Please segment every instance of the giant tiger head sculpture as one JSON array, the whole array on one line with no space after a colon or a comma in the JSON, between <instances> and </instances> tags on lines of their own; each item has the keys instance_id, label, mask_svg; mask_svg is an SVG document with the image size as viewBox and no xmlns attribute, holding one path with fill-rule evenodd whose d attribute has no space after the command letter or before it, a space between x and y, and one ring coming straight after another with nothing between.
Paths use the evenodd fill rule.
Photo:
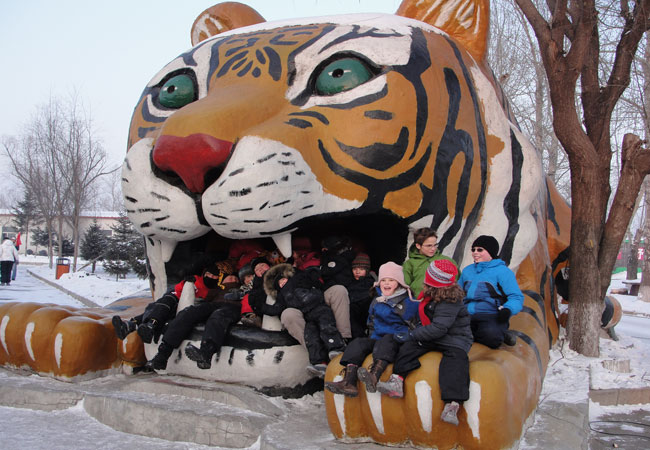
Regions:
<instances>
[{"instance_id":1,"label":"giant tiger head sculpture","mask_svg":"<svg viewBox=\"0 0 650 450\"><path fill-rule=\"evenodd\" d=\"M397 15L353 15L267 24L245 5L225 3L206 10L195 22L192 31L193 48L170 62L147 85L136 107L130 130L130 145L123 171L123 189L128 215L145 239L156 292L182 276L188 260L203 252L226 247L228 239L273 238L279 249L289 257L292 232L316 237L336 231L360 238L375 263L404 260L409 228L430 226L438 230L441 251L462 263L472 238L480 234L494 234L502 244L502 258L516 267L537 243L533 204L544 185L539 157L510 119L500 91L484 61L487 27L487 4L469 1L458 6L460 16L445 16L406 0ZM448 34L414 18L441 25Z\"/></svg>"},{"instance_id":2,"label":"giant tiger head sculpture","mask_svg":"<svg viewBox=\"0 0 650 450\"><path fill-rule=\"evenodd\" d=\"M225 251L235 239L272 240L285 257L291 254L292 233L317 238L333 233L352 235L378 265L389 260L404 261L411 229L428 226L438 230L440 250L463 265L470 263L468 247L478 234L494 235L501 244L500 257L514 269L526 298L524 311L511 320L522 344L510 351L471 350L474 413L470 407L457 432L450 433L447 425L429 421L403 427L403 413L417 411L423 403L414 390L418 379L426 376L434 399L438 359L422 363L427 371L416 371L407 380L404 407L376 409L387 400L364 398L343 401L326 394L329 421L335 436L370 437L382 443L409 441L427 446L440 441L430 437L442 432L444 444L498 448L512 445L536 404L548 358L548 347L558 334L551 275L567 246L569 210L544 179L538 154L518 129L501 90L485 60L489 10L488 0L404 0L396 15L351 15L267 23L252 9L237 3L218 4L199 15L192 28L192 48L174 59L151 79L138 102L131 123L128 151L123 168L123 191L129 217L145 237L155 296L180 277L193 260ZM485 403L501 409L495 414L479 407ZM336 364L330 364L327 379L333 378ZM439 392L432 416L439 414Z\"/></svg>"}]
</instances>

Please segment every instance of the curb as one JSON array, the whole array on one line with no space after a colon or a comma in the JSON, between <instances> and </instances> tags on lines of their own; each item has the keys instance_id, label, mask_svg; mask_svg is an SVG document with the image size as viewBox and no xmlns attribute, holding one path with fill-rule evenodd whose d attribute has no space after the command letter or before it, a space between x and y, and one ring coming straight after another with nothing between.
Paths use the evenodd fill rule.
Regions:
<instances>
[{"instance_id":1,"label":"curb","mask_svg":"<svg viewBox=\"0 0 650 450\"><path fill-rule=\"evenodd\" d=\"M642 387L638 388L623 388L601 389L589 390L589 399L594 402L598 403L602 406L613 406L624 405L645 404L650 403L650 388L646 387Z\"/></svg>"},{"instance_id":2,"label":"curb","mask_svg":"<svg viewBox=\"0 0 650 450\"><path fill-rule=\"evenodd\" d=\"M49 280L27 269L27 271L30 275L43 282L61 291L77 300L83 304L88 307L97 308L101 308L101 305L99 305L86 298L66 289L56 283Z\"/></svg>"}]
</instances>

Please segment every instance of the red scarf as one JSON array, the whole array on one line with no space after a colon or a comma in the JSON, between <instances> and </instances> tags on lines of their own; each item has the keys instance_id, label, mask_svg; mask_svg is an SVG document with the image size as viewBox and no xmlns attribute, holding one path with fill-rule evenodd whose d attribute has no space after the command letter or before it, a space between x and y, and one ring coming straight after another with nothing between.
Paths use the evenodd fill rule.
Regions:
<instances>
[{"instance_id":1,"label":"red scarf","mask_svg":"<svg viewBox=\"0 0 650 450\"><path fill-rule=\"evenodd\" d=\"M431 321L426 314L424 310L427 304L431 301L431 297L425 297L422 291L418 296L417 300L421 300L418 307L418 311L421 322L423 326L430 325Z\"/></svg>"}]
</instances>

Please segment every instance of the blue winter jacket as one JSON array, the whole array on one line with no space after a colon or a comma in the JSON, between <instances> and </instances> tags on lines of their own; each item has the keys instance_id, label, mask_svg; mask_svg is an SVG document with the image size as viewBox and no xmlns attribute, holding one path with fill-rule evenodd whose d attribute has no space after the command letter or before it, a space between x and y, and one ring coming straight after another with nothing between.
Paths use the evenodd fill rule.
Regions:
<instances>
[{"instance_id":1,"label":"blue winter jacket","mask_svg":"<svg viewBox=\"0 0 650 450\"><path fill-rule=\"evenodd\" d=\"M496 314L499 306L509 308L513 316L522 310L524 298L514 274L501 259L494 259L487 262L474 263L464 268L458 283L466 292L465 303L470 314Z\"/></svg>"},{"instance_id":2,"label":"blue winter jacket","mask_svg":"<svg viewBox=\"0 0 650 450\"><path fill-rule=\"evenodd\" d=\"M400 289L392 296L382 301L378 301L384 297L378 297L373 300L369 309L368 324L371 338L377 340L387 334L394 334L400 332L407 332L415 327L417 322L418 308L419 303L410 299L408 292L404 289Z\"/></svg>"}]
</instances>

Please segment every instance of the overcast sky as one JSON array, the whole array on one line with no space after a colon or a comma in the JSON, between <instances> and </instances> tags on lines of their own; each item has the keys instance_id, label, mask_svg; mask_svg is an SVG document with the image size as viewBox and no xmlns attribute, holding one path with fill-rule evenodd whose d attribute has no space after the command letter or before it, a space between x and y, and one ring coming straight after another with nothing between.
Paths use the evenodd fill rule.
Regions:
<instances>
[{"instance_id":1,"label":"overcast sky","mask_svg":"<svg viewBox=\"0 0 650 450\"><path fill-rule=\"evenodd\" d=\"M65 97L76 90L91 112L97 128L114 165L120 164L126 149L127 130L134 106L145 85L165 64L190 47L190 27L198 14L219 1L191 0L113 0L104 2L83 0L12 0L4 2L0 15L0 39L2 43L3 63L0 72L1 99L0 114L0 136L18 134L34 112L37 105L43 104L50 96ZM400 0L241 0L254 8L269 21L288 18L364 12L394 13L399 6Z\"/></svg>"}]
</instances>

